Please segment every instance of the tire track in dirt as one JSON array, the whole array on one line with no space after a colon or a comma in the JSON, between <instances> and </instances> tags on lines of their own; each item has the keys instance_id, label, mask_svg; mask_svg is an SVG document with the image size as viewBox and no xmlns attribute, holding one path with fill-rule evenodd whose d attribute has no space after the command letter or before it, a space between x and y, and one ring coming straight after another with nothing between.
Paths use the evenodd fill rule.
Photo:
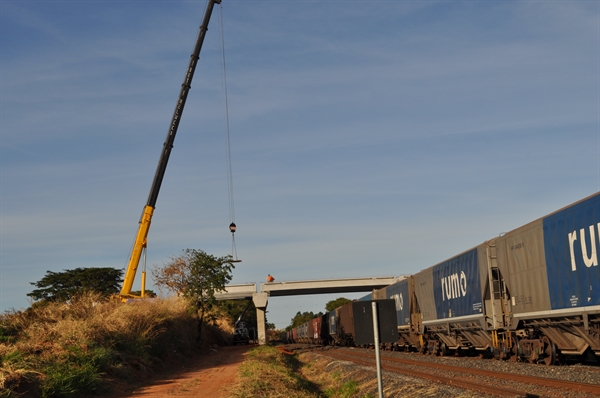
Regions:
<instances>
[{"instance_id":1,"label":"tire track in dirt","mask_svg":"<svg viewBox=\"0 0 600 398\"><path fill-rule=\"evenodd\" d=\"M220 347L215 350L210 350L207 354L200 357L180 371L172 371L156 375L146 386L138 388L132 392L124 392L111 395L105 398L157 398L168 397L183 398L204 396L214 398L224 398L228 396L228 390L236 380L238 367L244 361L247 352L253 345L247 346Z\"/></svg>"}]
</instances>

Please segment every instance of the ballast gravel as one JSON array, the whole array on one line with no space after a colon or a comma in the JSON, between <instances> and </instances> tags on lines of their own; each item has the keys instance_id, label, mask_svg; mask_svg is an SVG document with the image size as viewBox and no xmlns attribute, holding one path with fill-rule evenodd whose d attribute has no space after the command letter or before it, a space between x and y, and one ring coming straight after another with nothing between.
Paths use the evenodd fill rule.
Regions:
<instances>
[{"instance_id":1,"label":"ballast gravel","mask_svg":"<svg viewBox=\"0 0 600 398\"><path fill-rule=\"evenodd\" d=\"M385 361L384 356L407 359L417 361L440 363L470 368L489 370L504 373L509 373L598 385L598 395L568 391L569 398L584 398L600 396L600 366L592 366L580 364L558 365L551 366L468 357L441 357L393 351L383 351L381 361ZM383 374L384 396L389 397L489 397L494 395L476 392L384 370ZM328 357L327 371L345 375L360 384L362 393L378 396L377 384L375 368L366 366L358 365ZM506 380L501 380L493 378L493 382L497 386L526 391L533 395L556 397L564 396L566 392L539 386L523 385ZM373 349L345 348L325 348L321 351L326 354L327 350L331 349L347 355L356 352L373 353ZM437 370L437 374L447 377L456 377L456 373ZM302 354L314 356L309 358L312 362L320 354L318 350ZM470 375L472 379L486 379L482 376Z\"/></svg>"}]
</instances>

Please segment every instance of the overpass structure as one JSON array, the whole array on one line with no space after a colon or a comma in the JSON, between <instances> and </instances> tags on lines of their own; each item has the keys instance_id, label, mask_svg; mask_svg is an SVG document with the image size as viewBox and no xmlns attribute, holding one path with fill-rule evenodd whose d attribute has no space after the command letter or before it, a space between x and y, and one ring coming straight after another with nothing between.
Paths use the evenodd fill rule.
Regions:
<instances>
[{"instance_id":1,"label":"overpass structure","mask_svg":"<svg viewBox=\"0 0 600 398\"><path fill-rule=\"evenodd\" d=\"M367 292L385 287L404 279L404 277L373 277L369 278L357 278L317 280L261 283L259 292L255 283L232 285L226 286L225 290L214 294L217 300L240 299L252 299L257 311L258 338L260 346L266 344L266 321L265 314L269 297L335 293L344 293Z\"/></svg>"},{"instance_id":2,"label":"overpass structure","mask_svg":"<svg viewBox=\"0 0 600 398\"><path fill-rule=\"evenodd\" d=\"M337 293L367 292L390 285L400 280L398 277L374 277L370 278L353 278L343 279L321 280L298 281L280 282L261 283L261 292L267 293L271 297L298 295Z\"/></svg>"}]
</instances>

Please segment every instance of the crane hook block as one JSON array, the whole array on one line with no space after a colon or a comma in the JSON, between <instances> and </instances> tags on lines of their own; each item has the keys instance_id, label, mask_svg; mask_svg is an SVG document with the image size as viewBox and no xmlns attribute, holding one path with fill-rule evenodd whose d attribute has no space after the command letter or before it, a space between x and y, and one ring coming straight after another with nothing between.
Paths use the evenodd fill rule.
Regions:
<instances>
[{"instance_id":1,"label":"crane hook block","mask_svg":"<svg viewBox=\"0 0 600 398\"><path fill-rule=\"evenodd\" d=\"M236 224L232 222L229 226L229 228L232 234L236 232Z\"/></svg>"}]
</instances>

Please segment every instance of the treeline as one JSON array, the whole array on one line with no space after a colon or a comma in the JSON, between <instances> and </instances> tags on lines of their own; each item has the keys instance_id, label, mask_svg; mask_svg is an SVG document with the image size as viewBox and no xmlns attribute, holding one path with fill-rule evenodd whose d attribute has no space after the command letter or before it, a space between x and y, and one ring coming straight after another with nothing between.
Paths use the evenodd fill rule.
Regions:
<instances>
[{"instance_id":1,"label":"treeline","mask_svg":"<svg viewBox=\"0 0 600 398\"><path fill-rule=\"evenodd\" d=\"M291 320L291 324L284 329L287 331L289 331L296 327L305 323L317 317L325 314L323 312L319 312L315 315L312 311L308 312L302 312L298 311L295 316ZM347 303L352 301L352 300L342 297L327 302L325 306L325 311L329 312L335 309L342 306Z\"/></svg>"}]
</instances>

